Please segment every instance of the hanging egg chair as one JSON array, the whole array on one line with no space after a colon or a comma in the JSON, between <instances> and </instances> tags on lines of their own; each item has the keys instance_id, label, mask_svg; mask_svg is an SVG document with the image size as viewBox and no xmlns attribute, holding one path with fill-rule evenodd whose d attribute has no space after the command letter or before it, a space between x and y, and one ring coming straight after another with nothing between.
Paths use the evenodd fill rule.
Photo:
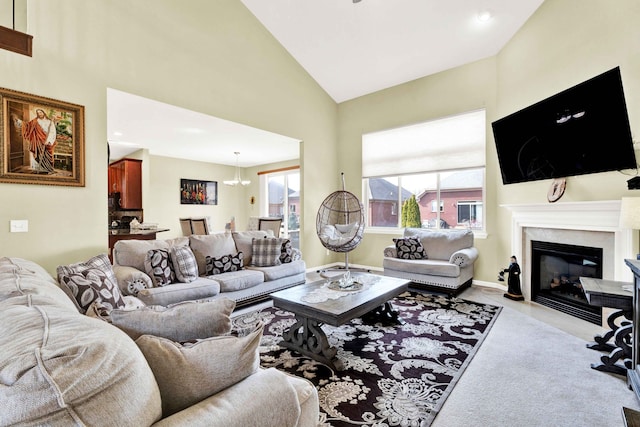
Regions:
<instances>
[{"instance_id":1,"label":"hanging egg chair","mask_svg":"<svg viewBox=\"0 0 640 427\"><path fill-rule=\"evenodd\" d=\"M358 198L352 193L345 190L344 173L342 173L342 190L331 193L322 203L318 211L316 219L316 231L319 238L324 247L331 251L341 253L345 253L345 269L349 270L348 257L348 253L357 247L362 240L364 228L364 207Z\"/></svg>"}]
</instances>

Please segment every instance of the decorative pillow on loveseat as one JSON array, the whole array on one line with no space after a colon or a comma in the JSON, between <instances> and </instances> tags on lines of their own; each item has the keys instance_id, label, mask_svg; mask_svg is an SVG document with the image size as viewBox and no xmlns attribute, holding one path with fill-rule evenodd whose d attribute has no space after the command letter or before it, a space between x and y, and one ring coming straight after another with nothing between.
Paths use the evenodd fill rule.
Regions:
<instances>
[{"instance_id":1,"label":"decorative pillow on loveseat","mask_svg":"<svg viewBox=\"0 0 640 427\"><path fill-rule=\"evenodd\" d=\"M279 265L281 264L281 260L283 241L289 239L277 238L252 238L252 251L253 255L252 260L252 265L259 267L265 267Z\"/></svg>"},{"instance_id":2,"label":"decorative pillow on loveseat","mask_svg":"<svg viewBox=\"0 0 640 427\"><path fill-rule=\"evenodd\" d=\"M134 340L142 335L147 334L163 337L175 341L180 342L220 335L228 334L231 329L230 315L235 307L235 301L228 298L219 298L211 301L187 301L165 307L161 306L149 306L134 310L112 310L111 315L112 324L120 328Z\"/></svg>"},{"instance_id":3,"label":"decorative pillow on loveseat","mask_svg":"<svg viewBox=\"0 0 640 427\"><path fill-rule=\"evenodd\" d=\"M117 285L117 281L110 262L106 254L101 254L91 258L86 261L64 266L65 265L57 266L57 271L58 281L62 290L67 294L76 305L79 311L84 315L89 306L98 299L102 301L102 305L108 309L124 307L125 304L120 291Z\"/></svg>"},{"instance_id":4,"label":"decorative pillow on loveseat","mask_svg":"<svg viewBox=\"0 0 640 427\"><path fill-rule=\"evenodd\" d=\"M220 336L199 340L195 343L181 344L161 337L146 335L140 337L135 341L144 355L157 381L160 391L164 418L190 406L235 384L257 371L259 367L259 356L258 349L264 326L260 323L253 331L243 337L229 336Z\"/></svg>"},{"instance_id":5,"label":"decorative pillow on loveseat","mask_svg":"<svg viewBox=\"0 0 640 427\"><path fill-rule=\"evenodd\" d=\"M228 272L238 271L243 269L243 252L239 252L236 254L230 254L217 258L209 256L206 257L206 276L220 274Z\"/></svg>"},{"instance_id":6,"label":"decorative pillow on loveseat","mask_svg":"<svg viewBox=\"0 0 640 427\"><path fill-rule=\"evenodd\" d=\"M393 238L397 251L397 257L401 259L415 260L424 259L428 259L427 254L419 238Z\"/></svg>"},{"instance_id":7,"label":"decorative pillow on loveseat","mask_svg":"<svg viewBox=\"0 0 640 427\"><path fill-rule=\"evenodd\" d=\"M284 239L282 244L281 247L281 253L279 258L281 263L283 264L287 263L291 263L293 259L293 250L290 239Z\"/></svg>"}]
</instances>

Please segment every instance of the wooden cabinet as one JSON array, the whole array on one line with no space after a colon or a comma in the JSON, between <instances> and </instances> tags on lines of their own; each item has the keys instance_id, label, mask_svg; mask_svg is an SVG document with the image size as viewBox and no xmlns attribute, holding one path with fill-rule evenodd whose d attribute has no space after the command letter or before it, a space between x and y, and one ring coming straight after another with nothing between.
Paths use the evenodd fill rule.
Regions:
<instances>
[{"instance_id":1,"label":"wooden cabinet","mask_svg":"<svg viewBox=\"0 0 640 427\"><path fill-rule=\"evenodd\" d=\"M142 209L142 161L134 159L123 159L113 163L109 166L108 177L109 193L120 192L120 209Z\"/></svg>"}]
</instances>

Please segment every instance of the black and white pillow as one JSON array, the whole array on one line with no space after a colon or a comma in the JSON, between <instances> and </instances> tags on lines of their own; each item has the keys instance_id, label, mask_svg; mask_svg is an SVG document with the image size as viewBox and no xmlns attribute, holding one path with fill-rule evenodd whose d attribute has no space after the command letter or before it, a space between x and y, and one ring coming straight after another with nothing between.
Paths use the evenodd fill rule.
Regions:
<instances>
[{"instance_id":1,"label":"black and white pillow","mask_svg":"<svg viewBox=\"0 0 640 427\"><path fill-rule=\"evenodd\" d=\"M289 239L284 239L281 248L281 253L279 258L281 263L283 264L292 262L293 251L291 243Z\"/></svg>"},{"instance_id":2,"label":"black and white pillow","mask_svg":"<svg viewBox=\"0 0 640 427\"><path fill-rule=\"evenodd\" d=\"M171 261L169 250L163 249L152 249L147 252L144 263L146 272L152 280L154 286L158 286L161 287L175 282L176 277L172 262Z\"/></svg>"},{"instance_id":3,"label":"black and white pillow","mask_svg":"<svg viewBox=\"0 0 640 427\"><path fill-rule=\"evenodd\" d=\"M404 259L413 260L428 259L427 254L425 249L421 242L418 238L395 238L393 240L395 244L397 252L397 258Z\"/></svg>"},{"instance_id":4,"label":"black and white pillow","mask_svg":"<svg viewBox=\"0 0 640 427\"><path fill-rule=\"evenodd\" d=\"M252 238L252 265L262 267L280 265L281 263L280 257L282 253L282 242L287 239L278 238Z\"/></svg>"},{"instance_id":5,"label":"black and white pillow","mask_svg":"<svg viewBox=\"0 0 640 427\"><path fill-rule=\"evenodd\" d=\"M244 257L243 252L240 251L234 255L232 254L226 255L218 258L209 256L206 257L206 274L211 275L222 274L222 273L238 271L243 269L243 261Z\"/></svg>"},{"instance_id":6,"label":"black and white pillow","mask_svg":"<svg viewBox=\"0 0 640 427\"><path fill-rule=\"evenodd\" d=\"M190 247L185 246L171 248L170 257L176 277L180 282L187 283L194 281L198 278L198 267L196 259Z\"/></svg>"},{"instance_id":7,"label":"black and white pillow","mask_svg":"<svg viewBox=\"0 0 640 427\"><path fill-rule=\"evenodd\" d=\"M104 271L98 268L89 268L63 274L60 278L60 283L72 296L80 312L84 314L87 310L95 301L99 301L108 311L118 308L124 307L125 303L117 285L112 281Z\"/></svg>"}]
</instances>

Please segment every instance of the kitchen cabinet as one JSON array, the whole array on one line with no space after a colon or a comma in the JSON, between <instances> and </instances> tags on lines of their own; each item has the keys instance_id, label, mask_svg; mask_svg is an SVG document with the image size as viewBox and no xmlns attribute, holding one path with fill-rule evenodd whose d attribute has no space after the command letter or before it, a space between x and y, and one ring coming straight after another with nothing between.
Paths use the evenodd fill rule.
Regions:
<instances>
[{"instance_id":1,"label":"kitchen cabinet","mask_svg":"<svg viewBox=\"0 0 640 427\"><path fill-rule=\"evenodd\" d=\"M108 177L109 193L120 193L120 209L142 209L142 161L134 159L123 159L113 163L109 166Z\"/></svg>"}]
</instances>

